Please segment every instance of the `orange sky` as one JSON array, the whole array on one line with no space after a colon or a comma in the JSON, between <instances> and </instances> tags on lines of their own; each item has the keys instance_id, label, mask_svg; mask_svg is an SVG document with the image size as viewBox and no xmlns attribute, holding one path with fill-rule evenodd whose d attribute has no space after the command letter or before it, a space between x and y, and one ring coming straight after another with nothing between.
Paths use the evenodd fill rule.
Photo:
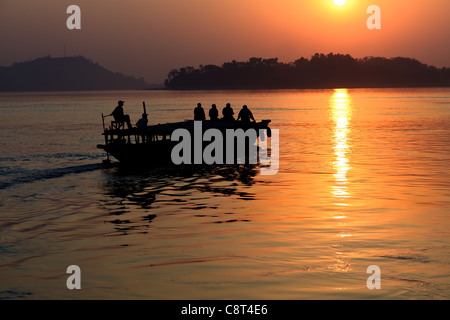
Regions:
<instances>
[{"instance_id":1,"label":"orange sky","mask_svg":"<svg viewBox=\"0 0 450 320\"><path fill-rule=\"evenodd\" d=\"M427 64L450 67L450 25L447 16L450 11L450 0L347 0L346 6L338 7L330 0L126 0L20 0L0 0L0 65L6 66L16 62L48 55L62 56L65 43L67 55L80 54L112 70L135 76L144 77L149 83L162 83L170 70L188 65L196 67L201 64L219 64L233 60L244 61L251 57L278 58L284 62L290 62L300 57L309 57L315 53L348 53L355 57L374 56L402 56L413 57ZM66 8L73 3L81 7L81 30L67 30L66 25ZM367 15L366 10L369 5L377 5L381 8L382 30L368 30L366 26Z\"/></svg>"}]
</instances>

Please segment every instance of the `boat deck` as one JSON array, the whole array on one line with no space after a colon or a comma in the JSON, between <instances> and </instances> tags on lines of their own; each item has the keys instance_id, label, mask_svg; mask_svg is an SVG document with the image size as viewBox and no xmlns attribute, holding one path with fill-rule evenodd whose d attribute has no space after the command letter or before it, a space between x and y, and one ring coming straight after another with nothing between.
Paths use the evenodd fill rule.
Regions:
<instances>
[{"instance_id":1,"label":"boat deck","mask_svg":"<svg viewBox=\"0 0 450 320\"><path fill-rule=\"evenodd\" d=\"M142 140L139 136L148 136L154 141L170 139L171 134L177 129L184 129L190 132L194 132L194 120L185 120L187 121L153 125L147 127L147 130L143 131L136 128L129 129L125 128L123 123L119 128L109 127L111 128L105 128L103 134L105 137L105 143L107 144L115 140L115 137L120 138L126 138L129 144L133 142L141 144ZM252 128L257 130L260 129L267 129L271 120L263 120L259 122L252 122L230 121L217 120L217 121L206 120L202 122L202 130L205 131L209 129L217 129L223 131L229 129L235 130L240 129L246 130Z\"/></svg>"}]
</instances>

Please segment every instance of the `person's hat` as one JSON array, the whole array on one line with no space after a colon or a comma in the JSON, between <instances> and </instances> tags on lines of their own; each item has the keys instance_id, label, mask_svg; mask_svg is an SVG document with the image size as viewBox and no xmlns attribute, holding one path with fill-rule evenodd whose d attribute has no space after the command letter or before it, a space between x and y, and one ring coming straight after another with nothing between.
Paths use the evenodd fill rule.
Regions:
<instances>
[{"instance_id":1,"label":"person's hat","mask_svg":"<svg viewBox=\"0 0 450 320\"><path fill-rule=\"evenodd\" d=\"M147 113L143 113L142 116L142 117L146 117L148 114Z\"/></svg>"},{"instance_id":2,"label":"person's hat","mask_svg":"<svg viewBox=\"0 0 450 320\"><path fill-rule=\"evenodd\" d=\"M120 100L118 102L119 106L120 104L124 104L124 101Z\"/></svg>"}]
</instances>

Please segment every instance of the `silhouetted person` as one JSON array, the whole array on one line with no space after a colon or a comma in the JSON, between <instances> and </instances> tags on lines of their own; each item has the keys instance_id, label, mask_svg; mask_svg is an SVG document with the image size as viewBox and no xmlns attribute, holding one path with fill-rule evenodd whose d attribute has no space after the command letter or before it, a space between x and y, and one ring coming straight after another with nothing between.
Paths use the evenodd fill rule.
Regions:
<instances>
[{"instance_id":1,"label":"silhouetted person","mask_svg":"<svg viewBox=\"0 0 450 320\"><path fill-rule=\"evenodd\" d=\"M217 108L215 104L212 104L212 106L210 110L209 109L209 114L210 120L218 120L219 113L218 112Z\"/></svg>"},{"instance_id":2,"label":"silhouetted person","mask_svg":"<svg viewBox=\"0 0 450 320\"><path fill-rule=\"evenodd\" d=\"M147 133L148 118L146 113L142 113L142 118L138 120L138 121L136 124L138 131L142 138L142 141L145 142Z\"/></svg>"},{"instance_id":3,"label":"silhouetted person","mask_svg":"<svg viewBox=\"0 0 450 320\"><path fill-rule=\"evenodd\" d=\"M234 114L234 112L232 108L231 107L230 103L227 103L225 108L222 111L223 118L222 119L226 121L233 121L235 120L233 116Z\"/></svg>"},{"instance_id":4,"label":"silhouetted person","mask_svg":"<svg viewBox=\"0 0 450 320\"><path fill-rule=\"evenodd\" d=\"M140 129L144 130L147 129L148 121L148 115L145 113L143 113L142 116L142 118L138 120L138 122L136 124L137 128Z\"/></svg>"},{"instance_id":5,"label":"silhouetted person","mask_svg":"<svg viewBox=\"0 0 450 320\"><path fill-rule=\"evenodd\" d=\"M194 120L206 120L206 118L204 110L201 105L201 103L198 103L196 108L194 110Z\"/></svg>"},{"instance_id":6,"label":"silhouetted person","mask_svg":"<svg viewBox=\"0 0 450 320\"><path fill-rule=\"evenodd\" d=\"M244 105L240 111L238 116L237 120L240 120L240 118L242 122L250 122L250 118L251 119L255 122L256 122L253 116L251 111L248 109L247 105Z\"/></svg>"},{"instance_id":7,"label":"silhouetted person","mask_svg":"<svg viewBox=\"0 0 450 320\"><path fill-rule=\"evenodd\" d=\"M122 107L124 103L124 101L119 100L118 103L118 105L110 115L112 115L117 122L126 122L129 130L130 129L132 128L129 115L125 115Z\"/></svg>"}]
</instances>

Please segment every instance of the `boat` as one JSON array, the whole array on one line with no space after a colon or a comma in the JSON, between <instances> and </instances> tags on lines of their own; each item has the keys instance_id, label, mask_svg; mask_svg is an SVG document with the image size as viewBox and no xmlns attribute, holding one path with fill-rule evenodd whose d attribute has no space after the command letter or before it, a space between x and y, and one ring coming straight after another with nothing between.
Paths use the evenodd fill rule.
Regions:
<instances>
[{"instance_id":1,"label":"boat","mask_svg":"<svg viewBox=\"0 0 450 320\"><path fill-rule=\"evenodd\" d=\"M112 121L109 126L105 125L105 119L107 116L102 115L104 143L97 145L97 148L104 150L107 154L108 159L104 161L109 162L109 154L124 165L147 165L157 163L171 164L173 162L171 157L173 148L180 142L172 139L173 132L178 129L184 129L193 136L198 135L198 128L201 128L201 136L210 129L215 129L220 131L225 137L227 130L235 130L242 129L245 133L249 129L254 129L256 133L256 138L260 137L262 132L267 137L271 137L271 131L269 127L270 120L264 120L257 122L229 121L219 120L205 120L201 121L187 120L179 122L151 125L144 131L134 127L130 128L126 128L123 122ZM257 141L249 141L253 138L249 137L246 142L246 152L250 144L254 144ZM192 143L192 163L199 164L194 158L194 143ZM201 141L202 154L204 148L212 142ZM226 156L225 141L223 141L223 151L224 157Z\"/></svg>"}]
</instances>

